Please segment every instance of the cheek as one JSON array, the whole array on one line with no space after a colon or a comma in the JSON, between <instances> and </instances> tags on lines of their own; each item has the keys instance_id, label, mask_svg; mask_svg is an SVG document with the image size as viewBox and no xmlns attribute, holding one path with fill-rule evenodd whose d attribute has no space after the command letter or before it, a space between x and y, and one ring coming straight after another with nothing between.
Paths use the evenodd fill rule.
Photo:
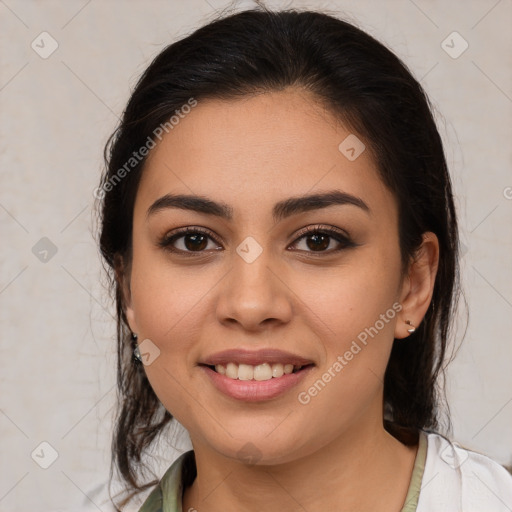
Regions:
<instances>
[{"instance_id":1,"label":"cheek","mask_svg":"<svg viewBox=\"0 0 512 512\"><path fill-rule=\"evenodd\" d=\"M371 403L375 403L382 389L382 383L393 342L396 317L401 308L397 300L400 277L400 265L399 252L390 245L377 250L369 247L361 250L351 263L323 275L317 273L316 278L304 275L299 292L304 301L303 315L310 309L316 314L308 316L317 318L315 331L320 335L324 350L320 374L312 387L302 389L300 404L311 404L305 410L316 409L315 417L322 418L329 415L334 403L342 406L336 421L347 421ZM310 287L313 281L316 288Z\"/></svg>"},{"instance_id":2,"label":"cheek","mask_svg":"<svg viewBox=\"0 0 512 512\"><path fill-rule=\"evenodd\" d=\"M324 328L321 337L324 350L323 360L316 378L298 390L297 399L300 405L298 411L304 415L312 430L323 431L327 437L329 432L334 436L340 425L347 425L366 411L375 410L376 404L381 403L384 377L394 338L394 328L397 313L401 308L388 286L382 287L375 282L376 278L386 281L387 277L371 271L358 273L354 271L351 276L342 282L333 282L322 296L311 297L310 302L321 317Z\"/></svg>"},{"instance_id":3,"label":"cheek","mask_svg":"<svg viewBox=\"0 0 512 512\"><path fill-rule=\"evenodd\" d=\"M203 304L202 299L208 289L213 287L214 283L210 274L200 271L198 267L180 268L173 266L165 259L165 255L160 254L151 249L141 247L134 252L131 277L131 286L132 304L140 334L162 345L161 349L165 349L168 344L174 345L173 350L186 349L187 337L193 337L194 328L198 328L197 316L201 311Z\"/></svg>"},{"instance_id":4,"label":"cheek","mask_svg":"<svg viewBox=\"0 0 512 512\"><path fill-rule=\"evenodd\" d=\"M131 290L132 304L139 333L139 339L143 342L148 338L157 348L150 344L151 349L158 354L149 365L143 367L152 388L164 407L182 423L187 424L193 414L193 408L189 402L197 392L188 385L194 351L194 341L196 337L203 305L201 298L204 294L204 289L199 286L199 276L188 276L158 261L154 254L140 250L139 253L134 252L131 277Z\"/></svg>"},{"instance_id":5,"label":"cheek","mask_svg":"<svg viewBox=\"0 0 512 512\"><path fill-rule=\"evenodd\" d=\"M311 269L307 272L297 272L293 287L294 291L304 304L303 313L306 314L310 309L309 317L317 319L317 323L326 339L336 340L329 344L340 350L360 334L365 332L377 323L377 328L380 336L393 339L394 321L399 304L397 303L400 278L400 263L398 251L393 251L392 246L379 252L369 247L361 250L343 265L329 269Z\"/></svg>"}]
</instances>

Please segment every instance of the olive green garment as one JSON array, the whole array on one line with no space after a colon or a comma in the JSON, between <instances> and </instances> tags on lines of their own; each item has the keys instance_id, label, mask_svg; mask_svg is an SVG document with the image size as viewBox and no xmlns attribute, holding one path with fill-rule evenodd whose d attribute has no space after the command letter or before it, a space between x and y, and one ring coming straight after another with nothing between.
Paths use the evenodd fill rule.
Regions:
<instances>
[{"instance_id":1,"label":"olive green garment","mask_svg":"<svg viewBox=\"0 0 512 512\"><path fill-rule=\"evenodd\" d=\"M171 465L155 488L153 490L139 510L139 512L183 512L182 507L182 499L183 489L193 482L183 482L183 477L182 473L184 466L193 467L194 463L195 465L193 451L191 450L183 454ZM427 447L427 438L424 432L420 431L418 451L416 457L408 492L401 512L415 512L417 507L425 464Z\"/></svg>"}]
</instances>

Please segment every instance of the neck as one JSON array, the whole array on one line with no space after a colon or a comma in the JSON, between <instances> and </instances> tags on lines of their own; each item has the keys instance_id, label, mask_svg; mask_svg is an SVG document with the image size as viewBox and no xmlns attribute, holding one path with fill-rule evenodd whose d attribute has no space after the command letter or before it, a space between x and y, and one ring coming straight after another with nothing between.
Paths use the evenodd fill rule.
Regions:
<instances>
[{"instance_id":1,"label":"neck","mask_svg":"<svg viewBox=\"0 0 512 512\"><path fill-rule=\"evenodd\" d=\"M193 442L198 475L192 485L185 490L183 500L183 511L196 510L202 512L214 512L230 510L281 512L285 510L305 510L312 512L329 510L348 511L378 510L384 512L397 512L401 510L408 490L417 448L405 446L384 430L382 423L356 425L328 444L308 455L284 464L272 465L247 465L237 460L223 456L200 443Z\"/></svg>"}]
</instances>

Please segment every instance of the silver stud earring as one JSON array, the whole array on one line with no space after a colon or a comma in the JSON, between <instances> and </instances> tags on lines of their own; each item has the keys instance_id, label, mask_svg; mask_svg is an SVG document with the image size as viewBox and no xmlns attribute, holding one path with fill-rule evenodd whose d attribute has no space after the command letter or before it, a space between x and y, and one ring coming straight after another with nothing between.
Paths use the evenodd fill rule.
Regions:
<instances>
[{"instance_id":1,"label":"silver stud earring","mask_svg":"<svg viewBox=\"0 0 512 512\"><path fill-rule=\"evenodd\" d=\"M133 351L133 354L136 361L142 362L142 357L140 353L139 348L137 344L137 338L138 340L137 334L133 333L132 332L131 338L132 336L132 341L135 347Z\"/></svg>"},{"instance_id":2,"label":"silver stud earring","mask_svg":"<svg viewBox=\"0 0 512 512\"><path fill-rule=\"evenodd\" d=\"M414 333L416 329L413 325L410 320L405 320L405 323L410 326L410 328L406 330L411 334Z\"/></svg>"}]
</instances>

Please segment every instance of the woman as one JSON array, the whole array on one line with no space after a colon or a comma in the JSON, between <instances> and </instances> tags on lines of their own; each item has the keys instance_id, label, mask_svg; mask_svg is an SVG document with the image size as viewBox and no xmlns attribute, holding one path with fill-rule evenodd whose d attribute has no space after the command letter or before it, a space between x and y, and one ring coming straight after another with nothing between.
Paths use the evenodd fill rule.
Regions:
<instances>
[{"instance_id":1,"label":"woman","mask_svg":"<svg viewBox=\"0 0 512 512\"><path fill-rule=\"evenodd\" d=\"M443 393L438 385L458 294L458 240L456 214L442 144L423 89L397 57L363 31L323 13L255 10L218 19L162 51L143 74L133 93L119 127L106 149L107 167L97 194L103 199L100 248L112 272L117 304L120 405L113 445L115 465L133 493L153 488L140 512L243 510L431 511L508 510L512 507L512 477L493 460L455 445L438 433ZM141 457L174 417L188 430L193 448L174 462L160 481L140 485Z\"/></svg>"}]
</instances>

